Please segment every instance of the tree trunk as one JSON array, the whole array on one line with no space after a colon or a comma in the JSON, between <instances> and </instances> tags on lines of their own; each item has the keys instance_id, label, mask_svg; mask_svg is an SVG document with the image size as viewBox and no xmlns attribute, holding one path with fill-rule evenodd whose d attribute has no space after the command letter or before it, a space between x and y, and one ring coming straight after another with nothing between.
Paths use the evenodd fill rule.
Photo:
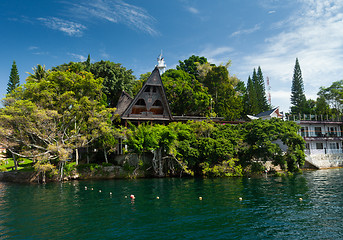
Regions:
<instances>
[{"instance_id":1,"label":"tree trunk","mask_svg":"<svg viewBox=\"0 0 343 240\"><path fill-rule=\"evenodd\" d=\"M43 170L42 175L42 183L44 183L45 185L46 181L45 170L44 172Z\"/></svg>"},{"instance_id":2,"label":"tree trunk","mask_svg":"<svg viewBox=\"0 0 343 240\"><path fill-rule=\"evenodd\" d=\"M63 178L64 168L64 161L62 161L61 164L61 168L60 172L61 170L60 176L60 180L61 182Z\"/></svg>"},{"instance_id":3,"label":"tree trunk","mask_svg":"<svg viewBox=\"0 0 343 240\"><path fill-rule=\"evenodd\" d=\"M79 161L78 147L77 149L76 147L75 152L75 157L76 165L78 165Z\"/></svg>"},{"instance_id":4,"label":"tree trunk","mask_svg":"<svg viewBox=\"0 0 343 240\"><path fill-rule=\"evenodd\" d=\"M105 147L104 149L104 155L106 163L108 163L107 153Z\"/></svg>"},{"instance_id":5,"label":"tree trunk","mask_svg":"<svg viewBox=\"0 0 343 240\"><path fill-rule=\"evenodd\" d=\"M18 164L16 158L15 154L12 152L12 159L13 157L15 171L17 171Z\"/></svg>"},{"instance_id":6,"label":"tree trunk","mask_svg":"<svg viewBox=\"0 0 343 240\"><path fill-rule=\"evenodd\" d=\"M162 157L162 148L159 148L158 151L158 155L159 171L159 175L160 177L164 176L163 170Z\"/></svg>"},{"instance_id":7,"label":"tree trunk","mask_svg":"<svg viewBox=\"0 0 343 240\"><path fill-rule=\"evenodd\" d=\"M152 162L153 167L154 171L157 176L162 177L164 176L163 170L162 155L162 148L159 148L153 151L154 156Z\"/></svg>"},{"instance_id":8,"label":"tree trunk","mask_svg":"<svg viewBox=\"0 0 343 240\"><path fill-rule=\"evenodd\" d=\"M88 145L86 149L87 151L87 164L89 164L89 150Z\"/></svg>"}]
</instances>

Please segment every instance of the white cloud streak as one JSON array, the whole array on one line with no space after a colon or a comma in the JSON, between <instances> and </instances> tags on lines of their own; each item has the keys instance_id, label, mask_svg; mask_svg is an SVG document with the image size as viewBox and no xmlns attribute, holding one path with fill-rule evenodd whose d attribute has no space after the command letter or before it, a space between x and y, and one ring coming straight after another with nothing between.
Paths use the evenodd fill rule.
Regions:
<instances>
[{"instance_id":1,"label":"white cloud streak","mask_svg":"<svg viewBox=\"0 0 343 240\"><path fill-rule=\"evenodd\" d=\"M186 11L187 10L192 13L194 14L198 14L199 12L200 11L196 8L192 7L186 7Z\"/></svg>"},{"instance_id":2,"label":"white cloud streak","mask_svg":"<svg viewBox=\"0 0 343 240\"><path fill-rule=\"evenodd\" d=\"M216 64L223 64L227 63L230 59L229 57L229 53L233 52L233 49L230 47L213 47L209 46L211 47L207 47L199 53L199 56L204 56L207 58L208 62Z\"/></svg>"},{"instance_id":3,"label":"white cloud streak","mask_svg":"<svg viewBox=\"0 0 343 240\"><path fill-rule=\"evenodd\" d=\"M39 21L42 22L45 26L54 30L62 31L63 32L70 36L82 36L83 32L86 28L84 25L70 21L62 19L55 17L49 17L45 18L38 18Z\"/></svg>"},{"instance_id":4,"label":"white cloud streak","mask_svg":"<svg viewBox=\"0 0 343 240\"><path fill-rule=\"evenodd\" d=\"M259 30L260 29L260 25L258 24L257 24L252 28L239 30L231 34L231 37L234 37L240 35L246 34L250 34L255 32Z\"/></svg>"},{"instance_id":5,"label":"white cloud streak","mask_svg":"<svg viewBox=\"0 0 343 240\"><path fill-rule=\"evenodd\" d=\"M124 24L136 30L144 32L151 35L158 35L158 32L154 28L154 24L156 21L153 17L149 15L147 11L143 8L129 4L121 0L94 0L90 1L88 0L78 3L80 4L73 4L70 10L74 17L85 18L94 18L101 19L113 23L119 23Z\"/></svg>"},{"instance_id":6,"label":"white cloud streak","mask_svg":"<svg viewBox=\"0 0 343 240\"><path fill-rule=\"evenodd\" d=\"M86 58L85 56L73 53L69 53L67 54L78 60L79 62L83 62L87 60L87 56Z\"/></svg>"}]
</instances>

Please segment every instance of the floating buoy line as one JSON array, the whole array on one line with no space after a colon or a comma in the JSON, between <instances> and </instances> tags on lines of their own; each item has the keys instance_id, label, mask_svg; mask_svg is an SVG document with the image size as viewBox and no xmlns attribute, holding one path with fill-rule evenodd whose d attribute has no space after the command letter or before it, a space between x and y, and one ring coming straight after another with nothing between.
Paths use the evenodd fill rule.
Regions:
<instances>
[{"instance_id":1,"label":"floating buoy line","mask_svg":"<svg viewBox=\"0 0 343 240\"><path fill-rule=\"evenodd\" d=\"M136 198L134 194L132 194L129 196L131 200L135 200L135 198ZM197 198L201 201L204 199L202 198L204 197L200 196ZM239 201L243 201L243 198L241 197L238 198ZM303 201L303 198L299 197L298 199L299 201ZM111 192L109 192L109 194L112 198L113 193ZM83 189L88 190L88 187L86 186L83 187L85 188ZM158 196L156 196L156 199L158 200L161 198ZM103 191L101 190L97 191L100 193ZM127 199L129 197L127 196L123 196ZM94 190L94 188L90 188L90 190ZM74 185L75 187L75 184Z\"/></svg>"}]
</instances>

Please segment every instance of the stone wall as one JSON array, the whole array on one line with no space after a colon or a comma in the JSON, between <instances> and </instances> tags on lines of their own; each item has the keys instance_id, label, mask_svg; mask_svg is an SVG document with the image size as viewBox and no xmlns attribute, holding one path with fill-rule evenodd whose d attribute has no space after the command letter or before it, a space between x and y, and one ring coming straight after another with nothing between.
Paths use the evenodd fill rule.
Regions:
<instances>
[{"instance_id":1,"label":"stone wall","mask_svg":"<svg viewBox=\"0 0 343 240\"><path fill-rule=\"evenodd\" d=\"M330 168L343 167L343 154L318 154L316 155L306 155L305 161L307 162L304 167L312 165L316 168L321 169L326 168Z\"/></svg>"},{"instance_id":2,"label":"stone wall","mask_svg":"<svg viewBox=\"0 0 343 240\"><path fill-rule=\"evenodd\" d=\"M37 173L33 172L18 172L13 171L9 172L0 172L0 181L7 182L15 182L22 183L37 182Z\"/></svg>"}]
</instances>

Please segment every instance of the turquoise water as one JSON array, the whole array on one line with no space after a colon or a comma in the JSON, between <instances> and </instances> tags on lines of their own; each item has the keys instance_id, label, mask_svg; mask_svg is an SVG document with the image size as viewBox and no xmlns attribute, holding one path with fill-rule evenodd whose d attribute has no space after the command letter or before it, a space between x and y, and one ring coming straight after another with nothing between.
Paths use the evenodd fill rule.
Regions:
<instances>
[{"instance_id":1,"label":"turquoise water","mask_svg":"<svg viewBox=\"0 0 343 240\"><path fill-rule=\"evenodd\" d=\"M50 183L45 185L0 183L0 239L343 239L343 169L334 169L308 172L294 178L284 178L264 177L256 179L239 178L221 179L149 179L93 181L78 181L63 183ZM135 200L130 199L131 194L135 194Z\"/></svg>"}]
</instances>

